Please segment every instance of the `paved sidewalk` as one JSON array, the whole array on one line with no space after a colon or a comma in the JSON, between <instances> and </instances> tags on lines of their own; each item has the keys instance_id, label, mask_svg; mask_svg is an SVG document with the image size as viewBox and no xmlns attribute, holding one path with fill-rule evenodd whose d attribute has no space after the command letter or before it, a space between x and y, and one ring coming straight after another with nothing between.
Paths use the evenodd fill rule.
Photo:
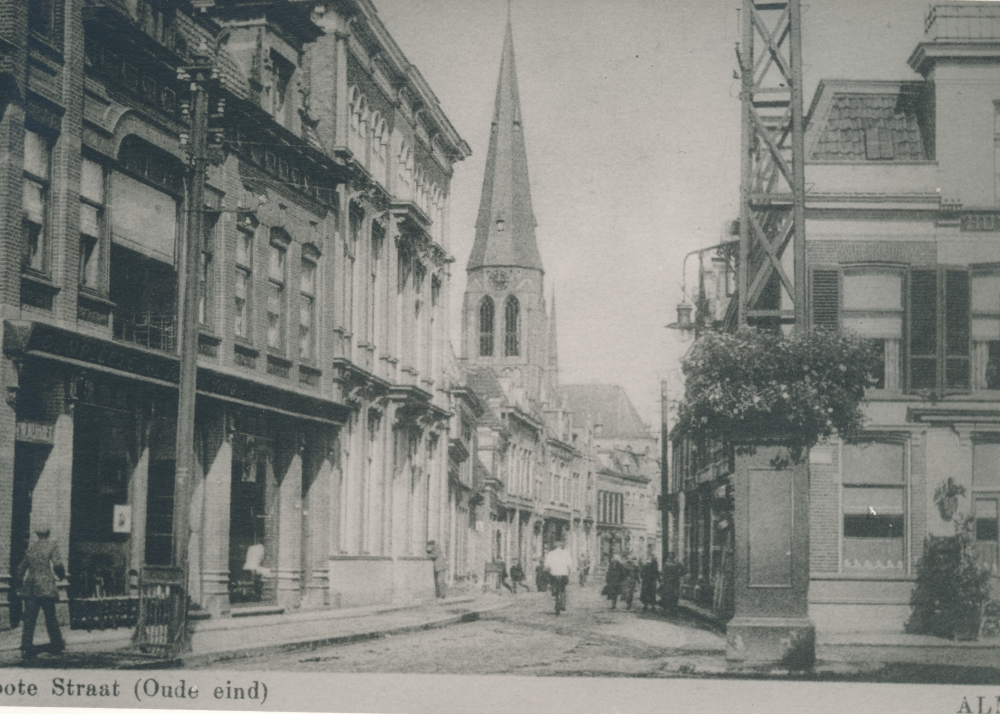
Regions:
<instances>
[{"instance_id":1,"label":"paved sidewalk","mask_svg":"<svg viewBox=\"0 0 1000 714\"><path fill-rule=\"evenodd\" d=\"M64 630L67 651L57 657L43 653L35 660L25 664L20 657L20 629L0 633L0 666L63 667L158 668L195 667L226 660L284 652L301 651L477 620L480 614L509 605L513 600L490 594L474 596L456 596L442 600L259 616L212 619L193 623L192 651L174 659L160 659L137 652L131 646L132 627L102 631ZM36 643L46 639L44 626L36 628Z\"/></svg>"}]
</instances>

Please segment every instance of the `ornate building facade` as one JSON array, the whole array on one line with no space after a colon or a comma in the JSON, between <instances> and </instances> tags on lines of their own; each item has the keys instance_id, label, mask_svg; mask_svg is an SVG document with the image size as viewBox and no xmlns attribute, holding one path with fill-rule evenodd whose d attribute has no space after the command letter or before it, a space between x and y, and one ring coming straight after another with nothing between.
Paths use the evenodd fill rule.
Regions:
<instances>
[{"instance_id":1,"label":"ornate building facade","mask_svg":"<svg viewBox=\"0 0 1000 714\"><path fill-rule=\"evenodd\" d=\"M0 429L0 624L16 623L19 613L8 575L25 551L33 525L45 520L68 555L67 599L128 592L131 572L171 560L179 321L198 321L197 459L187 559L192 600L215 616L249 605L288 610L401 600L434 592L425 541L446 541L455 515L448 508L449 396L445 373L450 255L445 225L453 164L470 154L427 85L384 28L371 2L241 2L32 0L0 15L3 91L0 136L8 149L0 189L0 313L4 324ZM212 150L204 206L189 206L188 97L184 66L208 57L219 80L212 94L213 131L219 140ZM198 315L179 315L180 274L190 210L205 210Z\"/></svg>"}]
</instances>

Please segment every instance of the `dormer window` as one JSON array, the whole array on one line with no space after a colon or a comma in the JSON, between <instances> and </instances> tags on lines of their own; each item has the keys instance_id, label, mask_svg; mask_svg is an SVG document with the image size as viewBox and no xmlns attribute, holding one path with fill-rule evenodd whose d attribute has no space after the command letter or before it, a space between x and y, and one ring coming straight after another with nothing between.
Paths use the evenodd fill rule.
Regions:
<instances>
[{"instance_id":1,"label":"dormer window","mask_svg":"<svg viewBox=\"0 0 1000 714\"><path fill-rule=\"evenodd\" d=\"M289 129L291 121L291 107L290 86L295 67L293 63L271 50L271 63L270 112L277 122Z\"/></svg>"},{"instance_id":2,"label":"dormer window","mask_svg":"<svg viewBox=\"0 0 1000 714\"><path fill-rule=\"evenodd\" d=\"M869 160L892 160L894 157L894 151L892 131L886 127L873 127L865 130L865 142L866 158Z\"/></svg>"}]
</instances>

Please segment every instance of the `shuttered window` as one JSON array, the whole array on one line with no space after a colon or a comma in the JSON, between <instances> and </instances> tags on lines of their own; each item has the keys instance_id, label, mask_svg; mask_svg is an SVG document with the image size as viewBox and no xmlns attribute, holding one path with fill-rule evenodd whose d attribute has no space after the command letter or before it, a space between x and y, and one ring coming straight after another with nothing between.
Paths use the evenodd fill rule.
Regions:
<instances>
[{"instance_id":1,"label":"shuttered window","mask_svg":"<svg viewBox=\"0 0 1000 714\"><path fill-rule=\"evenodd\" d=\"M909 346L909 387L916 390L926 389L944 392L961 392L970 390L971 372L971 292L968 272L960 269L911 270L909 296L910 327Z\"/></svg>"},{"instance_id":2,"label":"shuttered window","mask_svg":"<svg viewBox=\"0 0 1000 714\"><path fill-rule=\"evenodd\" d=\"M938 314L937 281L937 270L914 270L910 272L909 295L909 385L911 389L934 389L937 383L938 348L937 331Z\"/></svg>"},{"instance_id":3,"label":"shuttered window","mask_svg":"<svg viewBox=\"0 0 1000 714\"><path fill-rule=\"evenodd\" d=\"M839 326L839 270L814 270L812 277L812 321L813 327L818 329L837 330Z\"/></svg>"}]
</instances>

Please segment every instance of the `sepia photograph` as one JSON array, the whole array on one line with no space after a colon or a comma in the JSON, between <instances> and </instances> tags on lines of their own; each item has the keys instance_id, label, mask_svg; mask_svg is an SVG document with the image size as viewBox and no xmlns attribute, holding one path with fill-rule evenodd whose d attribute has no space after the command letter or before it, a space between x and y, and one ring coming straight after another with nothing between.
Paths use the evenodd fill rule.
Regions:
<instances>
[{"instance_id":1,"label":"sepia photograph","mask_svg":"<svg viewBox=\"0 0 1000 714\"><path fill-rule=\"evenodd\" d=\"M0 706L390 712L793 710L1000 714L1000 6L995 0L112 0L0 0Z\"/></svg>"}]
</instances>

